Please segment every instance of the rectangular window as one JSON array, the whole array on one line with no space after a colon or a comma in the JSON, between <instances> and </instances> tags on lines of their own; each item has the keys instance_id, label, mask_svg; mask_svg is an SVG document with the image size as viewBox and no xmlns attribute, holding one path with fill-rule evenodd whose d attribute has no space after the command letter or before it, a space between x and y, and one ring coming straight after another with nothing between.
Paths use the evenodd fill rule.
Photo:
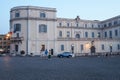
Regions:
<instances>
[{"instance_id":1,"label":"rectangular window","mask_svg":"<svg viewBox=\"0 0 120 80\"><path fill-rule=\"evenodd\" d=\"M15 51L18 52L18 45L15 45Z\"/></svg>"},{"instance_id":2,"label":"rectangular window","mask_svg":"<svg viewBox=\"0 0 120 80\"><path fill-rule=\"evenodd\" d=\"M101 36L100 32L98 32L97 37L100 38Z\"/></svg>"},{"instance_id":3,"label":"rectangular window","mask_svg":"<svg viewBox=\"0 0 120 80\"><path fill-rule=\"evenodd\" d=\"M92 28L94 28L94 25L92 23Z\"/></svg>"},{"instance_id":4,"label":"rectangular window","mask_svg":"<svg viewBox=\"0 0 120 80\"><path fill-rule=\"evenodd\" d=\"M85 50L84 49L82 44L80 45L81 47L81 51Z\"/></svg>"},{"instance_id":5,"label":"rectangular window","mask_svg":"<svg viewBox=\"0 0 120 80\"><path fill-rule=\"evenodd\" d=\"M14 27L14 33L17 31L21 31L21 24L15 24Z\"/></svg>"},{"instance_id":6,"label":"rectangular window","mask_svg":"<svg viewBox=\"0 0 120 80\"><path fill-rule=\"evenodd\" d=\"M94 38L94 32L92 32L92 38Z\"/></svg>"},{"instance_id":7,"label":"rectangular window","mask_svg":"<svg viewBox=\"0 0 120 80\"><path fill-rule=\"evenodd\" d=\"M118 30L115 30L115 36L118 36Z\"/></svg>"},{"instance_id":8,"label":"rectangular window","mask_svg":"<svg viewBox=\"0 0 120 80\"><path fill-rule=\"evenodd\" d=\"M88 38L88 32L85 32L85 37Z\"/></svg>"},{"instance_id":9,"label":"rectangular window","mask_svg":"<svg viewBox=\"0 0 120 80\"><path fill-rule=\"evenodd\" d=\"M87 28L87 24L85 24L85 28Z\"/></svg>"},{"instance_id":10,"label":"rectangular window","mask_svg":"<svg viewBox=\"0 0 120 80\"><path fill-rule=\"evenodd\" d=\"M100 28L100 25L98 25L98 28Z\"/></svg>"},{"instance_id":11,"label":"rectangular window","mask_svg":"<svg viewBox=\"0 0 120 80\"><path fill-rule=\"evenodd\" d=\"M106 23L105 25L104 23L104 27L107 27Z\"/></svg>"},{"instance_id":12,"label":"rectangular window","mask_svg":"<svg viewBox=\"0 0 120 80\"><path fill-rule=\"evenodd\" d=\"M69 39L70 36L70 32L68 30L67 32L67 36Z\"/></svg>"},{"instance_id":13,"label":"rectangular window","mask_svg":"<svg viewBox=\"0 0 120 80\"><path fill-rule=\"evenodd\" d=\"M109 38L112 38L112 31L109 31Z\"/></svg>"},{"instance_id":14,"label":"rectangular window","mask_svg":"<svg viewBox=\"0 0 120 80\"><path fill-rule=\"evenodd\" d=\"M120 44L118 44L118 50L120 50Z\"/></svg>"},{"instance_id":15,"label":"rectangular window","mask_svg":"<svg viewBox=\"0 0 120 80\"><path fill-rule=\"evenodd\" d=\"M77 22L76 26L78 27L79 26Z\"/></svg>"},{"instance_id":16,"label":"rectangular window","mask_svg":"<svg viewBox=\"0 0 120 80\"><path fill-rule=\"evenodd\" d=\"M104 50L104 44L102 44L101 48L102 46L102 50Z\"/></svg>"},{"instance_id":17,"label":"rectangular window","mask_svg":"<svg viewBox=\"0 0 120 80\"><path fill-rule=\"evenodd\" d=\"M20 17L20 13L18 11L16 14L15 12L15 17Z\"/></svg>"},{"instance_id":18,"label":"rectangular window","mask_svg":"<svg viewBox=\"0 0 120 80\"><path fill-rule=\"evenodd\" d=\"M47 15L43 12L41 13L40 14L40 18L45 18L46 16Z\"/></svg>"},{"instance_id":19,"label":"rectangular window","mask_svg":"<svg viewBox=\"0 0 120 80\"><path fill-rule=\"evenodd\" d=\"M16 36L19 37L19 33L17 33Z\"/></svg>"},{"instance_id":20,"label":"rectangular window","mask_svg":"<svg viewBox=\"0 0 120 80\"><path fill-rule=\"evenodd\" d=\"M117 25L119 23L116 21L114 21L114 25Z\"/></svg>"},{"instance_id":21,"label":"rectangular window","mask_svg":"<svg viewBox=\"0 0 120 80\"><path fill-rule=\"evenodd\" d=\"M59 37L62 37L62 31L59 31Z\"/></svg>"},{"instance_id":22,"label":"rectangular window","mask_svg":"<svg viewBox=\"0 0 120 80\"><path fill-rule=\"evenodd\" d=\"M67 27L69 27L69 23L67 23Z\"/></svg>"},{"instance_id":23,"label":"rectangular window","mask_svg":"<svg viewBox=\"0 0 120 80\"><path fill-rule=\"evenodd\" d=\"M64 45L61 45L61 51L64 51Z\"/></svg>"},{"instance_id":24,"label":"rectangular window","mask_svg":"<svg viewBox=\"0 0 120 80\"><path fill-rule=\"evenodd\" d=\"M39 28L39 32L42 32L47 33L47 25L40 25Z\"/></svg>"},{"instance_id":25,"label":"rectangular window","mask_svg":"<svg viewBox=\"0 0 120 80\"><path fill-rule=\"evenodd\" d=\"M112 25L112 23L108 23L109 27L113 26Z\"/></svg>"},{"instance_id":26,"label":"rectangular window","mask_svg":"<svg viewBox=\"0 0 120 80\"><path fill-rule=\"evenodd\" d=\"M59 26L62 26L62 23L59 23Z\"/></svg>"},{"instance_id":27,"label":"rectangular window","mask_svg":"<svg viewBox=\"0 0 120 80\"><path fill-rule=\"evenodd\" d=\"M107 38L107 32L104 33L105 38Z\"/></svg>"}]
</instances>

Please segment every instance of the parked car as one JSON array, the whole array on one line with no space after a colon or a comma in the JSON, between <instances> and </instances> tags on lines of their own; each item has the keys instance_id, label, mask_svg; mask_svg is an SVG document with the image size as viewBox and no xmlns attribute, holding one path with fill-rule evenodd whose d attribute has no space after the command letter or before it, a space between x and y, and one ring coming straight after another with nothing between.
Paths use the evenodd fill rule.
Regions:
<instances>
[{"instance_id":1,"label":"parked car","mask_svg":"<svg viewBox=\"0 0 120 80\"><path fill-rule=\"evenodd\" d=\"M6 56L5 51L2 49L0 49L0 56Z\"/></svg>"},{"instance_id":2,"label":"parked car","mask_svg":"<svg viewBox=\"0 0 120 80\"><path fill-rule=\"evenodd\" d=\"M1 53L5 50L2 49L0 49L0 53Z\"/></svg>"},{"instance_id":3,"label":"parked car","mask_svg":"<svg viewBox=\"0 0 120 80\"><path fill-rule=\"evenodd\" d=\"M74 57L74 54L70 52L64 52L62 53L57 55L57 57L61 58L64 57L71 58L69 57Z\"/></svg>"}]
</instances>

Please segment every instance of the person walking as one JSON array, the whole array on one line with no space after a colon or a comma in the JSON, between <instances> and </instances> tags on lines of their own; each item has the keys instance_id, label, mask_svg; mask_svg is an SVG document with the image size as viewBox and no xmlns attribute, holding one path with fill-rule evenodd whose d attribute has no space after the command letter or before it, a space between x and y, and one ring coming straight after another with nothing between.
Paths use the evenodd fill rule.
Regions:
<instances>
[{"instance_id":1,"label":"person walking","mask_svg":"<svg viewBox=\"0 0 120 80\"><path fill-rule=\"evenodd\" d=\"M49 55L48 54L48 50L46 48L45 52L45 56Z\"/></svg>"}]
</instances>

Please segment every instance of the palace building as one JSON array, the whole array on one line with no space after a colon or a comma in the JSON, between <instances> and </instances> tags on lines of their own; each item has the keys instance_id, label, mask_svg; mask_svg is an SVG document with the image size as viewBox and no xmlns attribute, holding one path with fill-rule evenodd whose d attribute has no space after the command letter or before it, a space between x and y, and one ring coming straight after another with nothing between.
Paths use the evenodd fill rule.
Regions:
<instances>
[{"instance_id":1,"label":"palace building","mask_svg":"<svg viewBox=\"0 0 120 80\"><path fill-rule=\"evenodd\" d=\"M65 52L71 52L75 54L77 56L82 55L86 55L112 53L116 53L120 52L120 16L116 16L102 21L96 20L87 20L81 19L78 15L77 17L73 19L67 18L59 18L56 16L56 12L57 12L56 8L41 7L33 6L16 6L18 7L13 7L10 12L10 32L12 32L11 41L10 51L11 53L16 52L14 53L20 54L20 50L24 50L26 54L28 54L32 53L36 55L40 55L40 52L46 50L44 49L51 50L53 55L57 55L58 53Z\"/></svg>"}]
</instances>

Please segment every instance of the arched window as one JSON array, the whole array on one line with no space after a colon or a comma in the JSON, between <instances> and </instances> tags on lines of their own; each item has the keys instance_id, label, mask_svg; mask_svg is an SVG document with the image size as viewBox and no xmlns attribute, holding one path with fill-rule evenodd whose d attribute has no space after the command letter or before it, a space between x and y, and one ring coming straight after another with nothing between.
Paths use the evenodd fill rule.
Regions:
<instances>
[{"instance_id":1,"label":"arched window","mask_svg":"<svg viewBox=\"0 0 120 80\"><path fill-rule=\"evenodd\" d=\"M45 18L46 16L47 15L43 12L40 13L40 18Z\"/></svg>"},{"instance_id":2,"label":"arched window","mask_svg":"<svg viewBox=\"0 0 120 80\"><path fill-rule=\"evenodd\" d=\"M80 34L76 34L76 38L80 39L78 38L80 38Z\"/></svg>"}]
</instances>

